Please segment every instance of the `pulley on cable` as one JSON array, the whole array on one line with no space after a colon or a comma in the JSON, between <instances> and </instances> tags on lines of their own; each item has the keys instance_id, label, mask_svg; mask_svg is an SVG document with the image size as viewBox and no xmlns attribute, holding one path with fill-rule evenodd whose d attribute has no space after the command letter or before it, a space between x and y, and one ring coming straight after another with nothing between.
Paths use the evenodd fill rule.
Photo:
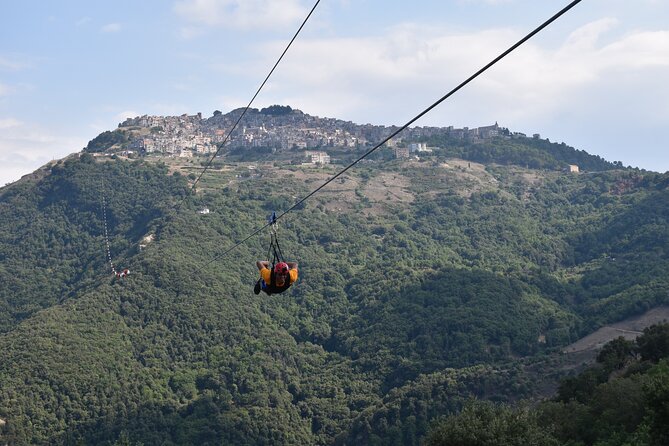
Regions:
<instances>
[{"instance_id":1,"label":"pulley on cable","mask_svg":"<svg viewBox=\"0 0 669 446\"><path fill-rule=\"evenodd\" d=\"M253 293L258 294L262 291L269 295L274 294L281 293L288 289L298 278L298 266L297 262L285 262L283 254L278 239L278 225L275 211L269 216L268 221L270 236L270 243L267 256L268 260L256 262L261 278L256 282Z\"/></svg>"}]
</instances>

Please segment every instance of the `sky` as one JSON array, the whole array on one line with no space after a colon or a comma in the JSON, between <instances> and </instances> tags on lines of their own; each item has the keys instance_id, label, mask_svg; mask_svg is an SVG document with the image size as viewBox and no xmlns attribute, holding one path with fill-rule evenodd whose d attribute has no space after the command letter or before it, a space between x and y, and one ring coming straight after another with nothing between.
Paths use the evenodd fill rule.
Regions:
<instances>
[{"instance_id":1,"label":"sky","mask_svg":"<svg viewBox=\"0 0 669 446\"><path fill-rule=\"evenodd\" d=\"M79 151L100 132L114 129L127 117L150 115L212 114L216 110L227 112L247 104L308 13L316 0L35 0L0 0L0 186L11 182L51 161ZM584 0L564 16L414 124L424 126L479 127L496 123L513 131L535 134L629 166L660 172L669 171L669 0ZM275 104L287 105L312 115L380 125L403 125L567 4L569 0L415 0L411 2L372 0L322 0L253 105L256 109Z\"/></svg>"}]
</instances>

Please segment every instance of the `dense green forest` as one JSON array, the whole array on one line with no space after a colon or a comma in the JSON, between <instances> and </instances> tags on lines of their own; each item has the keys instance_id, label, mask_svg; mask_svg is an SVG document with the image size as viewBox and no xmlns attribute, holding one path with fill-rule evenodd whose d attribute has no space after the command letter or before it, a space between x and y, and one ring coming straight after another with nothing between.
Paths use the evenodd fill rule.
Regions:
<instances>
[{"instance_id":1,"label":"dense green forest","mask_svg":"<svg viewBox=\"0 0 669 446\"><path fill-rule=\"evenodd\" d=\"M279 235L285 255L300 264L300 279L287 293L268 297L251 293L257 274L254 260L266 258L269 238L263 233L222 258L220 253L264 224L266 213L286 209L336 172L335 167L311 170L268 159L251 170L246 164L223 161L205 174L192 196L189 183L201 171L198 161L178 165L166 159L116 160L86 154L49 165L30 178L0 189L0 419L0 444L419 444L424 441L440 442L440 432L459 428L466 417L519 418L530 437L592 445L592 432L570 438L580 420L549 428L539 422L548 410L565 414L576 400L591 421L600 414L576 390L584 385L578 376L562 383L555 399L538 411L501 405L545 396L546 388L556 388L565 360L561 348L602 326L669 303L669 175L606 167L580 175L554 170L529 169L521 163L475 163L437 153L422 160L377 162L356 167L280 221ZM106 200L112 257L118 268L129 268L132 275L122 280L112 278L106 257L101 206L103 194ZM628 432L649 441L654 438L653 404L666 405L666 400L642 400L647 416ZM652 377L666 372L665 362L643 358L637 369ZM596 372L597 386L606 386L603 372ZM472 398L496 402L491 405L471 403ZM625 377L636 374L625 364Z\"/></svg>"}]
</instances>

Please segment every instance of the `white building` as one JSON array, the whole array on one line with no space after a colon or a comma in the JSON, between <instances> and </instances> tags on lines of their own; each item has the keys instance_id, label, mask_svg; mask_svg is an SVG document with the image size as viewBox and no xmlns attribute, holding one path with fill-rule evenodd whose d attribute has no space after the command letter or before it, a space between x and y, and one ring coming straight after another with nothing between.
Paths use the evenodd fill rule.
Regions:
<instances>
[{"instance_id":1,"label":"white building","mask_svg":"<svg viewBox=\"0 0 669 446\"><path fill-rule=\"evenodd\" d=\"M421 152L426 153L433 152L431 151L433 150L428 148L426 143L410 143L409 146L409 151L410 153Z\"/></svg>"},{"instance_id":2,"label":"white building","mask_svg":"<svg viewBox=\"0 0 669 446\"><path fill-rule=\"evenodd\" d=\"M305 151L305 156L309 159L310 159L311 164L329 164L330 162L330 156L325 152L315 152L307 151L306 153Z\"/></svg>"}]
</instances>

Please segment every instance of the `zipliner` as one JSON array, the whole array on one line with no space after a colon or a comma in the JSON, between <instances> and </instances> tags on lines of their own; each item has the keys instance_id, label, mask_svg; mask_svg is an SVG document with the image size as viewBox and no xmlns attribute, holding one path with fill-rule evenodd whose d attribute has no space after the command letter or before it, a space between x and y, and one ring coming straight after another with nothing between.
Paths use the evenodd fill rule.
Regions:
<instances>
[{"instance_id":1,"label":"zipliner","mask_svg":"<svg viewBox=\"0 0 669 446\"><path fill-rule=\"evenodd\" d=\"M256 295L263 291L268 295L281 293L288 289L298 278L297 262L279 262L272 269L269 261L257 261L256 264L260 273L260 278L257 282L254 288L254 292Z\"/></svg>"}]
</instances>

